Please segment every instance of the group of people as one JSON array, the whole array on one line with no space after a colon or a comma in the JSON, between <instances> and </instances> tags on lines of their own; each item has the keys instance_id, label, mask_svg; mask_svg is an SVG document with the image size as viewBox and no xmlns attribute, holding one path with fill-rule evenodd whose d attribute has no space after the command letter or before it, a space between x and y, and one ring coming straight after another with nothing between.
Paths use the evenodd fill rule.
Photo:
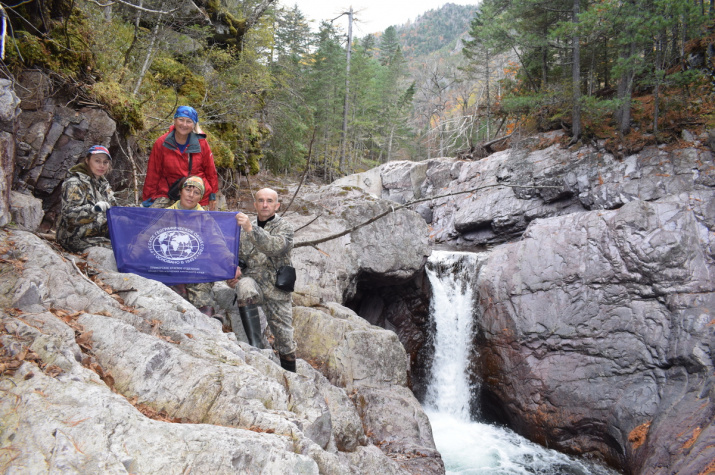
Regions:
<instances>
[{"instance_id":1,"label":"group of people","mask_svg":"<svg viewBox=\"0 0 715 475\"><path fill-rule=\"evenodd\" d=\"M276 287L276 274L283 266L291 266L291 252L293 245L293 229L289 223L276 214L280 207L278 195L273 189L264 188L255 193L254 206L257 215L252 218L241 212L236 214L237 225L241 227L241 241L239 251L239 265L233 278L226 283L235 290L241 320L250 344L262 349L263 336L260 324L259 307L263 308L269 326L274 336L274 343L283 369L296 372L296 344L293 336L291 291ZM172 127L154 143L149 159L142 197L142 206L182 210L215 211L218 188L218 178L212 152L200 126L197 111L189 106L181 106L176 110ZM91 246L112 246L108 236L107 210L117 204L106 176L111 170L112 158L108 149L100 144L88 148L86 156L76 165L71 168L62 186L62 203L56 236L59 243L70 252L83 252ZM212 283L188 283L171 287L209 317L215 316Z\"/></svg>"}]
</instances>

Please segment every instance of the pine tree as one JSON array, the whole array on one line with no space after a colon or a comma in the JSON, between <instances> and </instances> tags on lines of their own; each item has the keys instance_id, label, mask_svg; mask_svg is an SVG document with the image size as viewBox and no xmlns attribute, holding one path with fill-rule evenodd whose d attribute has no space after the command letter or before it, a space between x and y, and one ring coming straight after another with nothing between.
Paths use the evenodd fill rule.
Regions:
<instances>
[{"instance_id":1,"label":"pine tree","mask_svg":"<svg viewBox=\"0 0 715 475\"><path fill-rule=\"evenodd\" d=\"M384 65L389 65L394 58L400 46L397 36L396 29L394 26L390 26L384 32L380 40L380 62Z\"/></svg>"}]
</instances>

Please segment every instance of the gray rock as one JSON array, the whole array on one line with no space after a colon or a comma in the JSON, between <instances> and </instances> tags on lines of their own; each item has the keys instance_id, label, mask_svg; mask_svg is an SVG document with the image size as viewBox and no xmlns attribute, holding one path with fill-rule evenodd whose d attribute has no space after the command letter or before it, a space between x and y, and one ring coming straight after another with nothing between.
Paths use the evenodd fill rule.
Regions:
<instances>
[{"instance_id":1,"label":"gray rock","mask_svg":"<svg viewBox=\"0 0 715 475\"><path fill-rule=\"evenodd\" d=\"M12 217L12 221L21 229L34 232L38 230L44 216L44 212L42 208L42 201L30 195L18 192L12 191L10 195L10 204Z\"/></svg>"},{"instance_id":2,"label":"gray rock","mask_svg":"<svg viewBox=\"0 0 715 475\"><path fill-rule=\"evenodd\" d=\"M12 123L20 112L19 110L20 100L15 93L13 89L13 83L6 79L0 79L0 123L4 123L1 130L8 132L12 132L12 128L8 129L7 127L7 123Z\"/></svg>"},{"instance_id":3,"label":"gray rock","mask_svg":"<svg viewBox=\"0 0 715 475\"><path fill-rule=\"evenodd\" d=\"M395 333L371 325L347 308L334 303L323 307L314 308L294 307L295 338L298 343L298 354L317 368L334 384L345 389L351 396L359 409L362 424L372 441L388 453L406 454L403 462L412 473L441 473L444 469L443 462L435 447L429 420L413 394L407 387L405 378L407 361L407 356Z\"/></svg>"},{"instance_id":4,"label":"gray rock","mask_svg":"<svg viewBox=\"0 0 715 475\"><path fill-rule=\"evenodd\" d=\"M292 221L297 230L294 241L296 246L292 254L293 263L297 270L296 292L308 296L313 300L331 302L345 302L356 295L359 279L371 276L398 281L406 281L419 273L429 252L427 239L428 229L423 219L416 213L407 209L395 209L393 202L377 199L354 186L339 186L329 185L314 191L306 192L298 202L297 207L306 210L300 215L288 213L285 217ZM301 245L309 241L349 230L386 211L386 216L378 221L354 230L341 237L312 246Z\"/></svg>"},{"instance_id":5,"label":"gray rock","mask_svg":"<svg viewBox=\"0 0 715 475\"><path fill-rule=\"evenodd\" d=\"M164 422L145 417L124 397L111 391L94 372L79 365L73 373L63 373L55 377L49 376L30 363L25 363L15 376L0 381L0 388L5 395L0 401L0 411L5 422L0 437L2 447L13 447L12 468L30 473L180 473L188 466L198 473L217 473L238 471L249 467L257 472L316 474L320 473L318 464L308 456L296 453L291 437L273 435L237 428L206 424L187 424Z\"/></svg>"},{"instance_id":6,"label":"gray rock","mask_svg":"<svg viewBox=\"0 0 715 475\"><path fill-rule=\"evenodd\" d=\"M14 293L12 301L12 305L14 308L25 309L42 303L42 297L39 287L33 282L24 282Z\"/></svg>"},{"instance_id":7,"label":"gray rock","mask_svg":"<svg viewBox=\"0 0 715 475\"><path fill-rule=\"evenodd\" d=\"M715 334L710 315L715 307L714 267L709 251L713 236L712 226L699 220L697 212L673 198L655 202L631 201L618 210L581 213L533 221L520 241L495 247L479 274L478 287L480 301L490 303L480 309L478 333L486 340L478 354L486 393L512 427L536 441L568 452L597 454L613 465L635 473L654 473L657 467L678 465L704 467L713 459L712 436L685 454L672 448L702 429L710 433L712 401L713 345ZM692 201L702 201L699 212L711 205L715 192L702 192ZM639 427L648 430L647 450L633 443ZM697 407L702 409L686 416L678 411Z\"/></svg>"},{"instance_id":8,"label":"gray rock","mask_svg":"<svg viewBox=\"0 0 715 475\"><path fill-rule=\"evenodd\" d=\"M14 162L16 146L15 134L17 129L16 118L19 113L19 106L20 101L14 92L12 86L12 82L5 79L0 79L0 226L4 226L10 222L12 218L10 210L10 193L14 176L15 165Z\"/></svg>"},{"instance_id":9,"label":"gray rock","mask_svg":"<svg viewBox=\"0 0 715 475\"><path fill-rule=\"evenodd\" d=\"M362 188L367 192L378 198L382 196L383 189L383 185L381 176L381 172L379 168L374 168L364 172L351 175L335 180L332 184L333 186L346 187L354 186Z\"/></svg>"},{"instance_id":10,"label":"gray rock","mask_svg":"<svg viewBox=\"0 0 715 475\"><path fill-rule=\"evenodd\" d=\"M711 151L694 147L668 152L656 146L647 147L637 154L619 159L598 148L589 146L573 151L555 145L542 150L507 149L476 162L463 162L452 159L436 159L423 162L392 162L378 167L383 183L382 197L401 203L417 198L436 197L429 204L432 213L426 213L425 202L413 205L432 226L431 240L436 244L472 249L485 244L495 244L519 237L532 220L597 209L616 209L633 200L653 201L667 196L715 186L715 160ZM360 185L358 180L346 176L346 181Z\"/></svg>"},{"instance_id":11,"label":"gray rock","mask_svg":"<svg viewBox=\"0 0 715 475\"><path fill-rule=\"evenodd\" d=\"M14 170L14 161L13 159L15 147L15 141L13 135L6 132L0 131L0 226L4 226L9 223L12 219L10 208L10 194L12 187L12 182Z\"/></svg>"},{"instance_id":12,"label":"gray rock","mask_svg":"<svg viewBox=\"0 0 715 475\"><path fill-rule=\"evenodd\" d=\"M107 176L116 192L126 185L127 161L116 144L125 141L118 138L116 124L105 111L95 108L85 108L77 110L64 106L68 101L62 97L49 95L49 86L51 82L47 76L37 71L25 71L18 77L22 111L16 118L17 157L14 189L30 191L43 201L45 216L43 227L49 228L53 226L59 212L59 189L68 169L79 161L91 145L101 144L109 147L113 157L113 172Z\"/></svg>"},{"instance_id":13,"label":"gray rock","mask_svg":"<svg viewBox=\"0 0 715 475\"><path fill-rule=\"evenodd\" d=\"M0 247L13 249L13 256L32 255L8 284L14 300L5 304L21 307L11 315L0 311L4 330L0 342L17 356L24 346L33 353L15 374L0 379L0 388L5 396L0 403L0 417L7 422L0 431L0 447L13 447L13 466L32 472L66 471L93 472L183 472L188 464L199 473L252 470L268 473L356 473L359 466L375 473L405 474L409 472L381 452L365 435L360 415L345 390L334 385L303 360L298 360L298 374L283 372L271 350L258 350L238 341L233 333L222 333L219 322L204 315L164 285L138 276L114 272L110 256L98 248L91 248L86 261L98 271L94 282L78 272L82 262L75 256L62 257L34 235L19 230L0 234ZM405 380L404 363L391 371L396 382ZM401 347L392 333L389 347L398 354ZM334 304L335 314L352 312Z\"/></svg>"},{"instance_id":14,"label":"gray rock","mask_svg":"<svg viewBox=\"0 0 715 475\"><path fill-rule=\"evenodd\" d=\"M104 247L90 247L85 251L87 254L87 260L93 268L105 271L118 272L115 258L112 250Z\"/></svg>"}]
</instances>

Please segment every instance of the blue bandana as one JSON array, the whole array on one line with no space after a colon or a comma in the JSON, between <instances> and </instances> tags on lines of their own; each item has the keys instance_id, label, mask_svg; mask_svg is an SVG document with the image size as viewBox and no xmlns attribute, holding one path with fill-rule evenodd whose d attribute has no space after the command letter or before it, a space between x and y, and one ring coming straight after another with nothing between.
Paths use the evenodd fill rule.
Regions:
<instances>
[{"instance_id":1,"label":"blue bandana","mask_svg":"<svg viewBox=\"0 0 715 475\"><path fill-rule=\"evenodd\" d=\"M188 106L179 106L173 118L185 117L191 119L194 123L198 123L198 114L196 110L192 107Z\"/></svg>"}]
</instances>

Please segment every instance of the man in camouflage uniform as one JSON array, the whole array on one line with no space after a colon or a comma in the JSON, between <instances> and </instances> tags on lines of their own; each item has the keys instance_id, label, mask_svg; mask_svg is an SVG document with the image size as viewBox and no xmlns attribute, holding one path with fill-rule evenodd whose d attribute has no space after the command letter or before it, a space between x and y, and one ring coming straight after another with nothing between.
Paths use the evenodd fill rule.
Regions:
<instances>
[{"instance_id":1,"label":"man in camouflage uniform","mask_svg":"<svg viewBox=\"0 0 715 475\"><path fill-rule=\"evenodd\" d=\"M235 287L242 321L251 345L262 348L262 341L257 306L263 307L268 323L275 338L275 344L283 369L296 372L295 358L296 344L293 336L291 292L282 290L275 286L277 270L285 265L291 265L290 253L293 246L293 229L291 225L276 214L280 206L277 193L271 189L266 188L258 191L255 195L254 206L258 216L253 220L243 213L236 214L236 220L241 229L241 240L239 256L241 265L237 270L236 277L228 282L231 287Z\"/></svg>"},{"instance_id":2,"label":"man in camouflage uniform","mask_svg":"<svg viewBox=\"0 0 715 475\"><path fill-rule=\"evenodd\" d=\"M88 248L94 246L111 247L108 232L106 212L109 207L117 205L109 181L103 176L111 170L111 157L108 150L102 146L95 145L91 147L82 161L70 169L61 189L62 194L60 218L57 228L56 239L66 250L77 253L83 252Z\"/></svg>"}]
</instances>

